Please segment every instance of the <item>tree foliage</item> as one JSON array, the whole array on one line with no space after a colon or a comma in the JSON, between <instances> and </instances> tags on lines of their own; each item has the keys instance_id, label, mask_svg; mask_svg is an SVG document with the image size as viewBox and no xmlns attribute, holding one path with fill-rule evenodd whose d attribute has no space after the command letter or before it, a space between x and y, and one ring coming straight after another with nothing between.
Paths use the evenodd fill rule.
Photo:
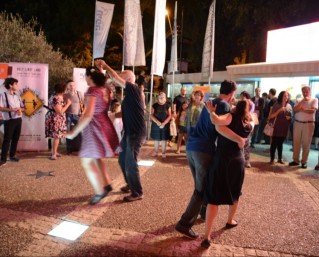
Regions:
<instances>
[{"instance_id":1,"label":"tree foliage","mask_svg":"<svg viewBox=\"0 0 319 257\"><path fill-rule=\"evenodd\" d=\"M55 51L51 45L47 43L46 38L41 30L39 32L35 32L36 21L32 20L26 23L20 17L5 13L0 13L0 49L3 49L0 53L0 62L4 62L45 63L49 64L49 84L51 88L55 83L63 81L71 77L74 65L72 61L63 57L63 54L59 51Z\"/></svg>"}]
</instances>

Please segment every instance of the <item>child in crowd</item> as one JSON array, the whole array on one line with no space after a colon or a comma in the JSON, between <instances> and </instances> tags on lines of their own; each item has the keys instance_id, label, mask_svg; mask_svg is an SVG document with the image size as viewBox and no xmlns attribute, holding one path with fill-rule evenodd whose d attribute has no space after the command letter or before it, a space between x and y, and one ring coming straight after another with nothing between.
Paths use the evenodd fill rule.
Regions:
<instances>
[{"instance_id":1,"label":"child in crowd","mask_svg":"<svg viewBox=\"0 0 319 257\"><path fill-rule=\"evenodd\" d=\"M113 102L111 106L111 111L108 112L108 115L112 122L116 131L119 141L120 142L122 138L123 123L121 115L121 106L120 102Z\"/></svg>"},{"instance_id":2,"label":"child in crowd","mask_svg":"<svg viewBox=\"0 0 319 257\"><path fill-rule=\"evenodd\" d=\"M187 139L187 130L185 121L186 119L187 109L189 104L189 100L185 100L180 108L177 113L176 122L178 126L178 134L177 145L177 149L176 154L180 154L180 149L182 142L183 138L184 140L186 145Z\"/></svg>"}]
</instances>

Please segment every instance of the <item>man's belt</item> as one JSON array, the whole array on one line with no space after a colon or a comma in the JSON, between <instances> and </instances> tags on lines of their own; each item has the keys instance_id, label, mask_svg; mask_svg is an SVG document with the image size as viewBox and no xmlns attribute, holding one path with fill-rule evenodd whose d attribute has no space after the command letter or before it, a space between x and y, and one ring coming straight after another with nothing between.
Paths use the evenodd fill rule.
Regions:
<instances>
[{"instance_id":1,"label":"man's belt","mask_svg":"<svg viewBox=\"0 0 319 257\"><path fill-rule=\"evenodd\" d=\"M295 119L296 122L303 123L314 123L314 121L300 121Z\"/></svg>"}]
</instances>

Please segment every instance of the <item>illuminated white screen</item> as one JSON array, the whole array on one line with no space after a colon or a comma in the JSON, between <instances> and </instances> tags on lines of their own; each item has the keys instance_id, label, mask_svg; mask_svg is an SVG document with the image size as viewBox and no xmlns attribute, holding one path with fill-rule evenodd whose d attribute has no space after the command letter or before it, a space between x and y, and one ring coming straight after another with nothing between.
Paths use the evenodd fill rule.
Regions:
<instances>
[{"instance_id":1,"label":"illuminated white screen","mask_svg":"<svg viewBox=\"0 0 319 257\"><path fill-rule=\"evenodd\" d=\"M75 240L80 236L89 228L87 225L83 225L78 223L68 221L64 221L61 223L48 233L48 235L50 235L56 237L64 238L65 239L74 241Z\"/></svg>"},{"instance_id":2,"label":"illuminated white screen","mask_svg":"<svg viewBox=\"0 0 319 257\"><path fill-rule=\"evenodd\" d=\"M315 22L310 24L302 25L278 30L268 31L267 47L266 62L275 63L291 62L310 61L319 60L319 22Z\"/></svg>"}]
</instances>

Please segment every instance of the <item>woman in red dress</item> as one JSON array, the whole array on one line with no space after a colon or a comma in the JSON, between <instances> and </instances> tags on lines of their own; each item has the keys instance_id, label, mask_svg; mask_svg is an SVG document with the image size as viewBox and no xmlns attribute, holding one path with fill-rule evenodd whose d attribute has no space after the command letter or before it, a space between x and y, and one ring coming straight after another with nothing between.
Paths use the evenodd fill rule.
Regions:
<instances>
[{"instance_id":1,"label":"woman in red dress","mask_svg":"<svg viewBox=\"0 0 319 257\"><path fill-rule=\"evenodd\" d=\"M109 157L113 157L115 152L119 145L117 134L112 122L108 116L108 112L110 101L110 90L105 85L106 79L104 75L92 67L86 69L86 79L89 89L85 95L86 107L85 111L76 127L66 135L68 139L74 139L81 131L82 135L82 140L79 155L82 165L91 184L96 194L90 199L89 203L92 205L97 203L109 194L112 189L109 176L102 158Z\"/></svg>"}]
</instances>

